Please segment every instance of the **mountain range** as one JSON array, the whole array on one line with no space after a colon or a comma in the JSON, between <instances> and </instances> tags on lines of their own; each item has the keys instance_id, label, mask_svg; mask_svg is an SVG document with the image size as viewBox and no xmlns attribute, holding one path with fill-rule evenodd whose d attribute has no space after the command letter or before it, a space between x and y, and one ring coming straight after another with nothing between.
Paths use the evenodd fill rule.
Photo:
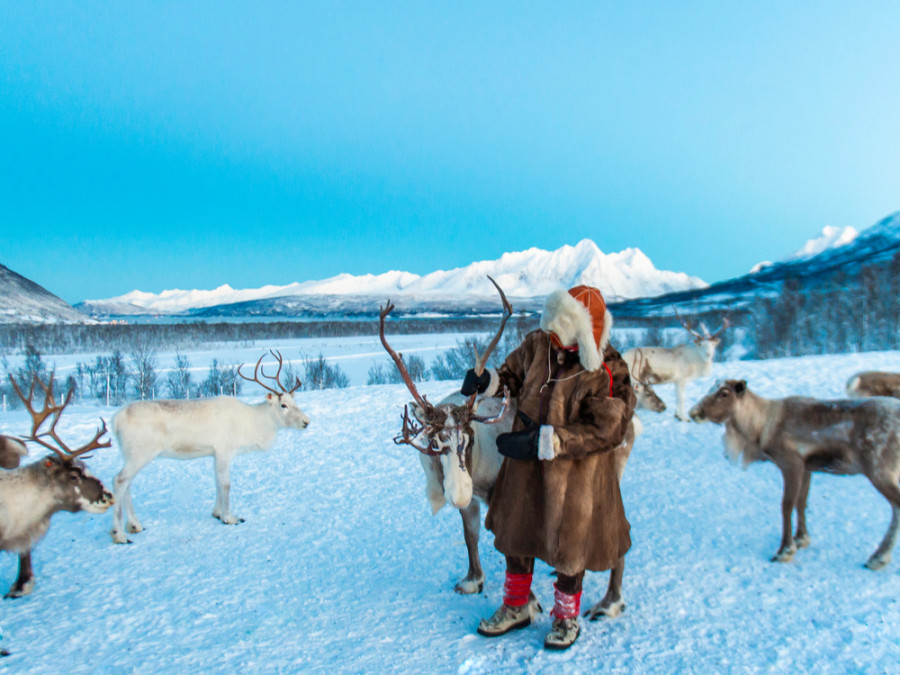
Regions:
<instances>
[{"instance_id":1,"label":"mountain range","mask_svg":"<svg viewBox=\"0 0 900 675\"><path fill-rule=\"evenodd\" d=\"M422 317L471 315L497 312L496 292L485 276L492 275L512 299L517 311L539 312L546 294L558 288L584 284L602 287L617 316L642 318L673 314L673 306L692 314L740 309L759 299L777 295L786 279L799 279L805 284L821 284L838 274L853 274L863 265L884 263L900 253L900 212L894 213L858 234L853 228L829 228L780 261L759 263L746 275L710 285L685 273L657 270L649 258L636 248L605 255L590 239L549 252L534 248L504 254L498 260L476 262L455 270L437 271L423 276L400 271L358 276L343 274L324 280L240 290L225 285L212 290L169 290L157 294L137 291L104 300L88 300L73 307L35 283L0 265L0 323L85 323L112 317L161 315L176 320L214 318L321 318L377 316L378 306L389 297L397 307L397 313Z\"/></svg>"},{"instance_id":2,"label":"mountain range","mask_svg":"<svg viewBox=\"0 0 900 675\"><path fill-rule=\"evenodd\" d=\"M496 310L496 292L486 277L491 275L520 309L539 306L546 295L558 288L586 284L601 287L611 302L707 287L701 279L677 272L657 270L649 258L638 249L630 248L618 253L604 254L593 241L586 239L573 246L565 246L551 252L535 248L504 254L497 260L475 262L465 267L420 276L409 272L393 271L378 275L355 276L343 274L324 280L242 290L236 290L227 285L208 291L171 290L156 294L136 291L111 299L86 301L78 307L94 315L158 314L201 317L220 316L305 316L366 315L377 311L378 302L390 297L401 313L474 313Z\"/></svg>"}]
</instances>

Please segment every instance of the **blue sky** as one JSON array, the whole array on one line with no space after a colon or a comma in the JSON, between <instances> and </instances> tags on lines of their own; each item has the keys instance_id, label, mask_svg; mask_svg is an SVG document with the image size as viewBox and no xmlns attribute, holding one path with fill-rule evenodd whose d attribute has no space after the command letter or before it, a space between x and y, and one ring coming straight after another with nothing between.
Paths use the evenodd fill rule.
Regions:
<instances>
[{"instance_id":1,"label":"blue sky","mask_svg":"<svg viewBox=\"0 0 900 675\"><path fill-rule=\"evenodd\" d=\"M900 7L896 2L622 3L441 2L201 3L9 2L0 3L0 262L70 301L173 288L249 287L400 269L418 273L451 268L533 246L550 250L591 237L606 253L638 246L662 269L682 270L711 282L743 274L756 262L788 255L827 225L863 227L900 208Z\"/></svg>"}]
</instances>

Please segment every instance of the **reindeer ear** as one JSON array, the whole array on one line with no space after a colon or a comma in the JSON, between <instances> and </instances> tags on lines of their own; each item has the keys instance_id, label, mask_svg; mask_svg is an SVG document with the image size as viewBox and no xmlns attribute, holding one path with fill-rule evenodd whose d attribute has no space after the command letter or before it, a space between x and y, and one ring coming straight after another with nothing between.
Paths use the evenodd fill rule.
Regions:
<instances>
[{"instance_id":1,"label":"reindeer ear","mask_svg":"<svg viewBox=\"0 0 900 675\"><path fill-rule=\"evenodd\" d=\"M742 396L746 390L747 384L745 380L739 380L735 383L734 387L735 395Z\"/></svg>"}]
</instances>

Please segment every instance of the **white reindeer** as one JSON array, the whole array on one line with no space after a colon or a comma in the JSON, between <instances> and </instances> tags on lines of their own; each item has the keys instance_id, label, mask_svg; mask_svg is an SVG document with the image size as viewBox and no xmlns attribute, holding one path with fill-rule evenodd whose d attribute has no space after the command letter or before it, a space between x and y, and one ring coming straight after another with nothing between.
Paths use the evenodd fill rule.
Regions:
<instances>
[{"instance_id":1,"label":"white reindeer","mask_svg":"<svg viewBox=\"0 0 900 675\"><path fill-rule=\"evenodd\" d=\"M60 406L56 404L53 392L53 376L47 386L35 376L27 398L23 395L14 379L10 377L14 388L32 417L32 431L27 440L39 444L55 453L23 467L0 472L0 550L18 553L19 561L17 578L5 597L16 598L32 593L35 583L32 561L32 550L48 531L52 515L61 511L75 512L84 511L97 514L105 512L113 503L113 496L77 457L95 449L110 447L110 441L100 441L107 429L104 423L93 439L79 448L70 449L57 434L56 425L64 409L71 401L71 391ZM42 410L35 410L33 403L36 382L44 389L45 398ZM18 440L7 445L14 450L17 466L24 445ZM49 418L51 422L48 431L39 431Z\"/></svg>"},{"instance_id":2,"label":"white reindeer","mask_svg":"<svg viewBox=\"0 0 900 675\"><path fill-rule=\"evenodd\" d=\"M293 393L300 385L299 379L290 391L282 385L279 378L283 363L280 353L271 352L278 362L278 370L273 377L260 370L262 356L257 362L252 379L237 370L244 379L258 383L269 392L263 402L252 406L232 397L224 396L209 399L137 401L126 406L113 416L112 425L125 463L114 482L116 505L111 535L115 543L128 543L123 526L123 510L127 511L127 532L138 533L144 529L134 513L130 492L131 482L140 470L156 457L187 459L213 455L215 461L216 501L212 515L226 525L244 522L230 511L230 464L237 454L254 450L267 450L274 444L278 430L287 428L306 429L310 420L294 401ZM278 386L278 391L259 380L259 372Z\"/></svg>"},{"instance_id":3,"label":"white reindeer","mask_svg":"<svg viewBox=\"0 0 900 675\"><path fill-rule=\"evenodd\" d=\"M727 318L716 332L711 334L704 328L704 333L700 334L693 330L690 323L683 320L676 311L676 315L692 337L692 341L670 348L650 346L634 348L626 351L621 355L627 364L633 379L643 384L653 384L676 383L676 418L683 421L689 421L684 409L684 395L686 383L698 377L708 376L711 372L714 354L719 342L719 335L731 324Z\"/></svg>"},{"instance_id":4,"label":"white reindeer","mask_svg":"<svg viewBox=\"0 0 900 675\"><path fill-rule=\"evenodd\" d=\"M486 502L488 492L493 485L503 459L496 448L496 436L511 430L513 415L506 414L509 409L509 398L506 394L501 402L490 397L476 405L476 396L466 397L459 393L452 394L434 406L419 394L402 359L388 344L384 332L386 316L395 308L389 301L380 313L380 336L383 346L394 361L414 400L404 409L402 433L393 440L398 444L407 444L418 450L426 478L426 495L434 515L447 503L460 510L469 562L468 574L456 584L455 591L465 594L480 592L485 581L478 552L478 545L481 522L479 499ZM498 332L480 357L476 354L476 373L481 374L489 356L496 346L507 321L512 314L512 308L499 286L494 282L503 299L504 315ZM409 419L408 407L419 425Z\"/></svg>"},{"instance_id":5,"label":"white reindeer","mask_svg":"<svg viewBox=\"0 0 900 675\"><path fill-rule=\"evenodd\" d=\"M782 540L773 562L791 561L797 549L809 545L805 513L812 472L818 471L839 475L864 474L892 506L892 519L882 542L865 564L874 571L888 565L900 525L900 401L887 397L835 400L820 400L796 396L782 399L767 399L750 392L744 380L728 380L716 384L705 397L692 408L690 414L695 421L724 424L726 453L734 460L742 458L745 465L755 461L772 461L782 473L784 485L782 500ZM791 534L792 514L796 509L798 519L796 534Z\"/></svg>"}]
</instances>

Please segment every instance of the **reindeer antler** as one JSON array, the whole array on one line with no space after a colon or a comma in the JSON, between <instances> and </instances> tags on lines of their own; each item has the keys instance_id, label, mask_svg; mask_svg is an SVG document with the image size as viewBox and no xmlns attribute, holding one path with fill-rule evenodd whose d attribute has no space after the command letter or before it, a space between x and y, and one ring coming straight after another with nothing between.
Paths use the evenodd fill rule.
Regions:
<instances>
[{"instance_id":1,"label":"reindeer antler","mask_svg":"<svg viewBox=\"0 0 900 675\"><path fill-rule=\"evenodd\" d=\"M418 427L410 419L408 412L408 406L404 406L404 410L402 418L403 424L401 434L393 438L395 445L406 444L411 446L423 454L431 456L436 456L442 454L440 451L434 450L429 447L423 447L415 443L415 439L425 430L430 433L432 427Z\"/></svg>"},{"instance_id":2,"label":"reindeer antler","mask_svg":"<svg viewBox=\"0 0 900 675\"><path fill-rule=\"evenodd\" d=\"M283 365L283 358L280 351L269 349L270 353L275 358L278 363L278 368L275 376L267 375L263 369L261 369L261 364L265 354L260 357L256 364L253 377L251 378L243 374L241 370L244 364L238 367L238 374L244 379L248 381L255 382L268 391L277 395L284 393L291 394L298 389L301 385L299 378L295 378L296 382L292 389L288 390L280 381L280 375ZM270 380L274 380L279 387L280 391L269 386L259 379L259 374Z\"/></svg>"},{"instance_id":3,"label":"reindeer antler","mask_svg":"<svg viewBox=\"0 0 900 675\"><path fill-rule=\"evenodd\" d=\"M726 316L723 320L722 326L716 331L711 335L710 335L708 339L716 338L725 330L731 325L730 319Z\"/></svg>"},{"instance_id":4,"label":"reindeer antler","mask_svg":"<svg viewBox=\"0 0 900 675\"><path fill-rule=\"evenodd\" d=\"M711 340L717 338L725 329L731 325L729 318L725 317L722 325L715 333L709 334L704 325L703 328L706 334L702 335L693 330L690 322L686 322L679 314L677 308L673 308L676 316L689 333L699 340Z\"/></svg>"},{"instance_id":5,"label":"reindeer antler","mask_svg":"<svg viewBox=\"0 0 900 675\"><path fill-rule=\"evenodd\" d=\"M424 408L430 408L431 404L424 397L420 395L400 355L391 348L386 339L385 334L385 320L388 314L395 308L389 299L384 307L380 307L380 324L379 333L382 344L397 366L403 380L414 399L418 404Z\"/></svg>"},{"instance_id":6,"label":"reindeer antler","mask_svg":"<svg viewBox=\"0 0 900 675\"><path fill-rule=\"evenodd\" d=\"M108 431L105 422L101 419L102 424L92 440L86 444L74 450L68 447L57 434L56 427L62 412L71 401L73 390L70 390L61 404L57 405L53 391L54 377L52 373L48 384L44 384L35 373L30 386L28 396L24 396L14 378L10 374L9 378L15 391L32 417L32 432L25 440L35 442L57 454L65 462L70 462L79 456L98 448L111 447L111 440L102 441L101 437ZM33 399L35 391L35 384L39 384L44 392L44 401L42 410L35 410ZM45 432L39 432L42 426L49 417L53 417L49 430ZM43 439L48 437L53 440L55 446Z\"/></svg>"},{"instance_id":7,"label":"reindeer antler","mask_svg":"<svg viewBox=\"0 0 900 675\"><path fill-rule=\"evenodd\" d=\"M513 315L513 309L503 290L491 276L487 274L487 277L493 284L499 292L503 304L504 312L498 331L481 356L480 357L473 343L473 349L476 358L475 373L480 376L484 371L488 359L498 343L508 320Z\"/></svg>"},{"instance_id":8,"label":"reindeer antler","mask_svg":"<svg viewBox=\"0 0 900 675\"><path fill-rule=\"evenodd\" d=\"M676 316L687 331L697 339L706 339L706 336L701 335L694 330L691 323L682 318L677 309L678 308L673 308Z\"/></svg>"}]
</instances>

